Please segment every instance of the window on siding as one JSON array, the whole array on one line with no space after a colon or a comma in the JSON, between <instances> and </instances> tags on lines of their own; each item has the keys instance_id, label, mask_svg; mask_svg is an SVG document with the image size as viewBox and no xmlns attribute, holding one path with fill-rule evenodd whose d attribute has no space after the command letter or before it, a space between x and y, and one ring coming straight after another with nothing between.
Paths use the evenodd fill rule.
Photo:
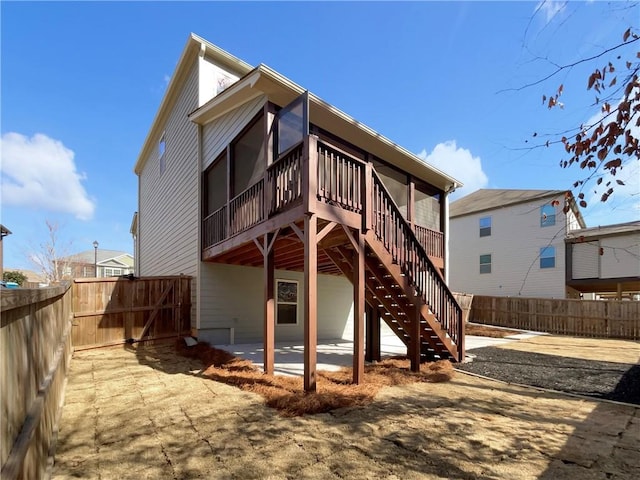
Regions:
<instances>
[{"instance_id":1,"label":"window on siding","mask_svg":"<svg viewBox=\"0 0 640 480\"><path fill-rule=\"evenodd\" d=\"M555 268L555 247L551 246L547 246L549 247L544 247L540 249L540 269L547 268Z\"/></svg>"},{"instance_id":2,"label":"window on siding","mask_svg":"<svg viewBox=\"0 0 640 480\"><path fill-rule=\"evenodd\" d=\"M297 319L298 315L298 282L289 280L276 280L276 324L281 325L294 325L298 323Z\"/></svg>"},{"instance_id":3,"label":"window on siding","mask_svg":"<svg viewBox=\"0 0 640 480\"><path fill-rule=\"evenodd\" d=\"M551 226L555 225L556 215L555 207L551 205L542 205L540 212L541 217L540 222L541 227Z\"/></svg>"},{"instance_id":4,"label":"window on siding","mask_svg":"<svg viewBox=\"0 0 640 480\"><path fill-rule=\"evenodd\" d=\"M487 274L491 273L492 255L490 254L482 254L484 255L480 255L480 274Z\"/></svg>"},{"instance_id":5,"label":"window on siding","mask_svg":"<svg viewBox=\"0 0 640 480\"><path fill-rule=\"evenodd\" d=\"M479 221L479 236L482 237L491 236L491 233L492 221L491 217L482 217Z\"/></svg>"},{"instance_id":6,"label":"window on siding","mask_svg":"<svg viewBox=\"0 0 640 480\"><path fill-rule=\"evenodd\" d=\"M166 135L167 134L163 133L160 139L158 147L159 155L159 164L160 174L162 175L166 168Z\"/></svg>"}]
</instances>

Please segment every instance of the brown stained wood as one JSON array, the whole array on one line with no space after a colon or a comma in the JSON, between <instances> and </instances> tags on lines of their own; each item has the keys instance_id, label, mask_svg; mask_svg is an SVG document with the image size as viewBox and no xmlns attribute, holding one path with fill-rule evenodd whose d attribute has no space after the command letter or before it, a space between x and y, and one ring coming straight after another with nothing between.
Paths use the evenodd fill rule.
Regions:
<instances>
[{"instance_id":1,"label":"brown stained wood","mask_svg":"<svg viewBox=\"0 0 640 480\"><path fill-rule=\"evenodd\" d=\"M364 373L364 333L365 299L365 285L366 281L365 272L365 245L363 233L357 233L357 242L353 257L353 269L354 275L353 279L354 297L354 341L353 364L353 384L359 384L363 381Z\"/></svg>"},{"instance_id":2,"label":"brown stained wood","mask_svg":"<svg viewBox=\"0 0 640 480\"><path fill-rule=\"evenodd\" d=\"M316 391L317 385L316 371L317 355L317 239L317 217L313 214L305 217L304 238L305 253L304 266L304 388L306 392Z\"/></svg>"},{"instance_id":3,"label":"brown stained wood","mask_svg":"<svg viewBox=\"0 0 640 480\"><path fill-rule=\"evenodd\" d=\"M274 277L275 267L273 246L277 231L272 238L267 234L263 237L264 241L263 247L264 261L264 265L263 269L264 275L264 373L271 375L274 373L275 339L275 285Z\"/></svg>"}]
</instances>

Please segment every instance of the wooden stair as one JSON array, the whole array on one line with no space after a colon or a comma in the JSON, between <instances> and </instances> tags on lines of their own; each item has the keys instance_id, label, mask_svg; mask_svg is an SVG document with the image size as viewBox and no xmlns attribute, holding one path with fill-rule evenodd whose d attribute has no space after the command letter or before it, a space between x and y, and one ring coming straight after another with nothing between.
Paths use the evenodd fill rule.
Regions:
<instances>
[{"instance_id":1,"label":"wooden stair","mask_svg":"<svg viewBox=\"0 0 640 480\"><path fill-rule=\"evenodd\" d=\"M366 235L366 246L365 274L366 278L365 290L366 300L370 306L378 308L384 321L409 349L411 348L412 333L416 329L414 323L418 317L420 337L420 361L428 361L440 359L450 359L456 361L458 357L458 351L456 346L425 303L416 293L414 287L398 266L391 261L390 255L382 244L372 235ZM353 280L353 268L352 259L354 252L350 245L344 245L325 250L327 254L348 279Z\"/></svg>"}]
</instances>

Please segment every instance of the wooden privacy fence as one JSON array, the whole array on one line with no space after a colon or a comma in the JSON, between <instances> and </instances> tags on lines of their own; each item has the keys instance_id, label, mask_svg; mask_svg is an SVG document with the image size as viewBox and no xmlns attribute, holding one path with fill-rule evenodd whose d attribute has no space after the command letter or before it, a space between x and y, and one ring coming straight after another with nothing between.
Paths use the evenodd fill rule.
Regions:
<instances>
[{"instance_id":1,"label":"wooden privacy fence","mask_svg":"<svg viewBox=\"0 0 640 480\"><path fill-rule=\"evenodd\" d=\"M640 302L633 301L554 299L476 296L472 299L470 321L484 324L567 335L600 338L612 338L640 340Z\"/></svg>"},{"instance_id":2,"label":"wooden privacy fence","mask_svg":"<svg viewBox=\"0 0 640 480\"><path fill-rule=\"evenodd\" d=\"M142 339L158 339L190 333L191 287L191 276L167 276L131 278L123 277L88 279L75 279L73 285L73 323L72 334L74 349L78 349L119 344Z\"/></svg>"},{"instance_id":3,"label":"wooden privacy fence","mask_svg":"<svg viewBox=\"0 0 640 480\"><path fill-rule=\"evenodd\" d=\"M71 326L72 289L70 284L50 288L1 290L0 369L1 373L0 382L0 427L1 441L0 445L1 479L28 479L45 478L49 469L55 435L63 401L65 381L72 348L70 332Z\"/></svg>"}]
</instances>

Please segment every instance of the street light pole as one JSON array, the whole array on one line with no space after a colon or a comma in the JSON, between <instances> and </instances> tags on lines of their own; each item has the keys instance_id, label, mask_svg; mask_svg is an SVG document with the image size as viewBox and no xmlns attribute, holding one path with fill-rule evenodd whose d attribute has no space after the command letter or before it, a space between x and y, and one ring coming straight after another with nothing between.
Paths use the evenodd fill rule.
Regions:
<instances>
[{"instance_id":1,"label":"street light pole","mask_svg":"<svg viewBox=\"0 0 640 480\"><path fill-rule=\"evenodd\" d=\"M97 250L99 245L98 241L94 241L93 243L94 251L94 267L95 277L98 277L97 262Z\"/></svg>"}]
</instances>

